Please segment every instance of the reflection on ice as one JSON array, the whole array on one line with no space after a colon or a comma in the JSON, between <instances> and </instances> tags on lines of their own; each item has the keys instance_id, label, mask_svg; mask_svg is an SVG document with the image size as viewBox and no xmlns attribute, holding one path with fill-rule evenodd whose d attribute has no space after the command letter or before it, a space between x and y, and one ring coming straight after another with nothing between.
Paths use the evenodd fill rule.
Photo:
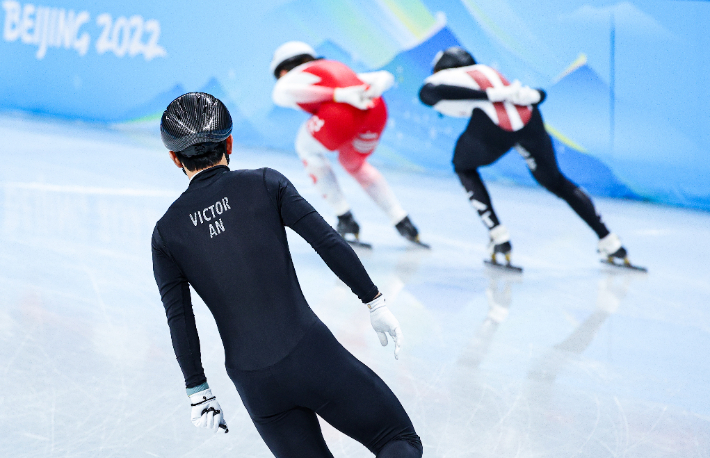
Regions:
<instances>
[{"instance_id":1,"label":"reflection on ice","mask_svg":"<svg viewBox=\"0 0 710 458\"><path fill-rule=\"evenodd\" d=\"M545 381L552 383L564 366L585 351L609 316L617 311L628 291L629 287L634 279L645 279L642 273L627 271L621 271L615 272L607 271L597 283L596 308L591 314L575 327L574 331L562 341L556 344L547 352L541 358L529 371L528 376L531 380Z\"/></svg>"},{"instance_id":2,"label":"reflection on ice","mask_svg":"<svg viewBox=\"0 0 710 458\"><path fill-rule=\"evenodd\" d=\"M512 289L514 284L523 282L523 276L517 273L503 271L491 268L484 268L484 272L489 281L485 293L488 305L488 311L484 320L475 333L472 341L459 358L460 364L472 367L478 367L486 354L497 329L508 317L512 301Z\"/></svg>"}]
</instances>

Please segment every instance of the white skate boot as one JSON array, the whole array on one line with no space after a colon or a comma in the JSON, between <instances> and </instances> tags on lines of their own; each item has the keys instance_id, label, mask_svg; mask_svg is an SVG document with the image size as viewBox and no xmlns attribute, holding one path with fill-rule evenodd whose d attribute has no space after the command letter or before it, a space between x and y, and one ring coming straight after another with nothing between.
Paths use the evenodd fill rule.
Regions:
<instances>
[{"instance_id":1,"label":"white skate boot","mask_svg":"<svg viewBox=\"0 0 710 458\"><path fill-rule=\"evenodd\" d=\"M613 233L610 233L606 236L598 241L598 253L605 258L610 261L614 258L622 259L622 260L626 259L627 255L626 249L622 245L621 241L617 235Z\"/></svg>"},{"instance_id":2,"label":"white skate boot","mask_svg":"<svg viewBox=\"0 0 710 458\"><path fill-rule=\"evenodd\" d=\"M601 262L618 267L622 267L634 270L645 272L648 270L644 267L634 265L628 260L627 251L623 246L618 236L614 233L610 233L606 236L598 241L598 251L603 258Z\"/></svg>"},{"instance_id":3,"label":"white skate boot","mask_svg":"<svg viewBox=\"0 0 710 458\"><path fill-rule=\"evenodd\" d=\"M511 265L511 258L512 246L510 242L510 236L506 227L502 225L498 225L489 231L489 240L488 249L491 259L485 261L488 265L498 266L513 270L517 272L522 272L522 268ZM498 253L502 254L505 259L505 263L499 263L496 257Z\"/></svg>"}]
</instances>

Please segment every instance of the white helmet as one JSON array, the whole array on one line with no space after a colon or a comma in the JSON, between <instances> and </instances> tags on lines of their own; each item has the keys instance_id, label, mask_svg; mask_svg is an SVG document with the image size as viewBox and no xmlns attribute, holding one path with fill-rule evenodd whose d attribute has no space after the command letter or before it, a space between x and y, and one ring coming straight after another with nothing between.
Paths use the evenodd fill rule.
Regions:
<instances>
[{"instance_id":1,"label":"white helmet","mask_svg":"<svg viewBox=\"0 0 710 458\"><path fill-rule=\"evenodd\" d=\"M309 45L303 42L297 41L289 41L278 47L275 51L270 66L270 70L274 75L277 67L285 61L294 57L302 55L308 55L316 59L316 51Z\"/></svg>"}]
</instances>

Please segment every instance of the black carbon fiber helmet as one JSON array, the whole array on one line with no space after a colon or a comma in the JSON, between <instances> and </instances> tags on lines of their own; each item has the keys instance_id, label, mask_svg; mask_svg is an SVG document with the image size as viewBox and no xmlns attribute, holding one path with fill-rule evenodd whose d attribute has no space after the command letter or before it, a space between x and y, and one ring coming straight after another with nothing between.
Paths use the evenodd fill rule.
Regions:
<instances>
[{"instance_id":1,"label":"black carbon fiber helmet","mask_svg":"<svg viewBox=\"0 0 710 458\"><path fill-rule=\"evenodd\" d=\"M192 146L203 143L218 143L227 139L232 131L232 120L229 112L223 103L218 99L210 94L198 92L191 92L178 97L170 103L162 115L160 127L163 144L171 151L180 152L186 157L203 155L204 148L191 148Z\"/></svg>"},{"instance_id":2,"label":"black carbon fiber helmet","mask_svg":"<svg viewBox=\"0 0 710 458\"><path fill-rule=\"evenodd\" d=\"M454 46L456 47L451 47L443 51L439 51L432 62L433 72L434 73L444 69L461 67L477 64L472 55L463 48Z\"/></svg>"}]
</instances>

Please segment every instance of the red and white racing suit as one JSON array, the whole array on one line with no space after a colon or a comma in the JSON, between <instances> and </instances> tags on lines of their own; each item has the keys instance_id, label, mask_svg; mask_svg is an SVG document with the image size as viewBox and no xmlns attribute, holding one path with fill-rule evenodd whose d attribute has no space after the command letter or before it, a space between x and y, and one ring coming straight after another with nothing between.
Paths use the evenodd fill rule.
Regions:
<instances>
[{"instance_id":1,"label":"red and white racing suit","mask_svg":"<svg viewBox=\"0 0 710 458\"><path fill-rule=\"evenodd\" d=\"M434 109L447 116L470 118L473 110L477 108L483 111L493 123L505 131L518 131L528 124L532 115L532 106L520 106L507 101L492 102L485 99L467 99L462 100L441 100L433 105ZM484 91L490 88L498 88L511 85L506 78L493 68L480 64L462 67L440 71L426 78L425 83L430 83L434 85L448 85Z\"/></svg>"},{"instance_id":2,"label":"red and white racing suit","mask_svg":"<svg viewBox=\"0 0 710 458\"><path fill-rule=\"evenodd\" d=\"M385 103L379 95L391 85L392 75L385 71L357 74L341 62L327 60L317 60L300 65L278 79L272 93L273 102L280 106L303 110L313 115L300 127L295 143L295 148L305 167L317 187L338 216L351 210L340 188L325 153L337 151L339 161L345 170L354 177L367 193L388 216L394 225L407 216L382 175L365 160L376 148L387 121L387 111ZM375 94L371 108L362 110L351 105L334 101L335 88L369 85Z\"/></svg>"}]
</instances>

